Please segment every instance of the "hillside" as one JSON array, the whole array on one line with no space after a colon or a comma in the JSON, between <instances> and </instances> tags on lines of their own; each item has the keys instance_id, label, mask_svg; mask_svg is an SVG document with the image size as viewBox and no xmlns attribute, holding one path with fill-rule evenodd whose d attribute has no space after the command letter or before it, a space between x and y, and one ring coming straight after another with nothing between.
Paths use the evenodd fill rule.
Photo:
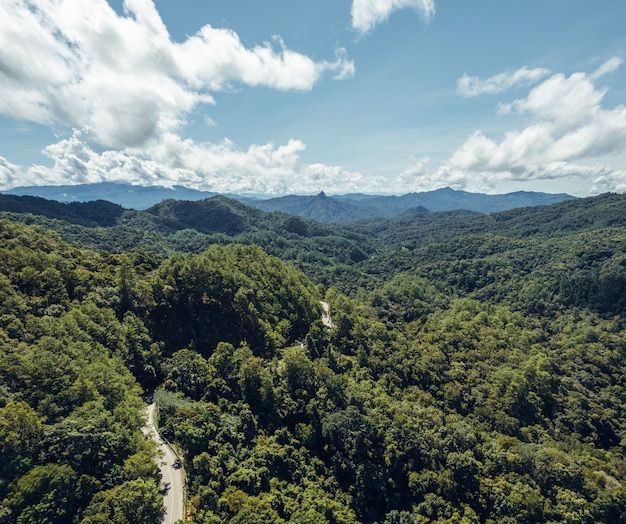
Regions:
<instances>
[{"instance_id":1,"label":"hillside","mask_svg":"<svg viewBox=\"0 0 626 524\"><path fill-rule=\"evenodd\" d=\"M0 195L0 216L28 224L38 224L56 231L67 241L92 249L118 253L134 249L142 249L163 254L181 251L202 252L212 245L234 243L259 245L270 254L296 262L300 268L308 268L310 274L329 271L334 265L353 264L370 256L376 250L368 236L337 225L324 224L279 212L267 213L223 196L218 196L196 202L167 200L144 211L126 210L114 204L99 201L83 203L64 203L26 196ZM100 208L114 211L98 218Z\"/></svg>"},{"instance_id":2,"label":"hillside","mask_svg":"<svg viewBox=\"0 0 626 524\"><path fill-rule=\"evenodd\" d=\"M323 191L317 195L305 196L292 195L274 198L260 196L224 195L248 205L266 211L279 211L323 222L343 223L366 218L392 217L414 212L466 210L488 213L529 206L546 205L575 198L565 194L552 194L524 191L498 195L480 194L443 188L438 190L419 193L410 193L400 196L363 195L357 194L328 196ZM16 196L33 196L61 202L72 203L106 200L122 206L127 209L144 210L168 200L192 201L205 200L215 195L215 193L194 190L179 186L168 188L153 186L146 187L112 183L99 183L70 186L46 186L18 187L0 193Z\"/></svg>"},{"instance_id":3,"label":"hillside","mask_svg":"<svg viewBox=\"0 0 626 524\"><path fill-rule=\"evenodd\" d=\"M421 213L384 220L375 220L367 219L351 224L350 229L370 236L383 246L419 246L433 242L475 234L485 234L490 233L518 238L538 236L556 236L597 229L626 226L626 196L619 194L605 194L600 196L561 202L548 206L537 206L510 210L486 215L481 213L466 211L456 211L425 214Z\"/></svg>"},{"instance_id":4,"label":"hillside","mask_svg":"<svg viewBox=\"0 0 626 524\"><path fill-rule=\"evenodd\" d=\"M5 212L0 225L0 432L0 522L156 522L160 508L153 449L140 438L141 389L155 390L161 431L182 450L188 479L188 510L193 522L334 522L339 523L620 522L626 507L626 410L623 399L626 395L626 195L608 195L490 214L462 211L421 213L387 220L364 220L348 227L330 226L279 213L266 213L220 197L193 204L168 201L143 214L122 212L116 220L136 220L135 225L89 226L31 214ZM320 300L329 303L332 328L323 324ZM118 247L119 254L101 250L106 242ZM154 228L139 238L140 222ZM100 242L98 252L83 247ZM273 249L283 260L265 254Z\"/></svg>"},{"instance_id":5,"label":"hillside","mask_svg":"<svg viewBox=\"0 0 626 524\"><path fill-rule=\"evenodd\" d=\"M123 208L117 204L102 200L64 203L37 197L6 195L0 195L0 212L28 214L64 221L68 223L91 228L125 226L146 229L166 234L189 229L208 234L219 233L234 235L259 231L293 230L297 234L305 235L316 232L327 234L329 229L316 223L282 213L267 213L220 195L197 201L173 200L165 200L143 211L137 211Z\"/></svg>"}]
</instances>

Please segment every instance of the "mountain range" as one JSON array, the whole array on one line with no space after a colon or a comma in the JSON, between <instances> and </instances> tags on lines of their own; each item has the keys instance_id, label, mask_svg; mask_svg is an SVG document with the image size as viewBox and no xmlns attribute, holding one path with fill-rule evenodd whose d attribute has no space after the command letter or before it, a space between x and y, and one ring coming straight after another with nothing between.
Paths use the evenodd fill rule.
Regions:
<instances>
[{"instance_id":1,"label":"mountain range","mask_svg":"<svg viewBox=\"0 0 626 524\"><path fill-rule=\"evenodd\" d=\"M266 211L279 211L323 222L343 223L366 218L390 217L435 211L467 210L483 213L492 213L517 208L551 204L576 198L570 195L520 191L506 194L490 195L443 188L433 191L407 194L399 196L355 194L330 196L322 192L316 195L294 195L270 198L252 197L244 195L226 195L249 206ZM7 195L34 196L61 202L75 203L99 200L105 200L119 205L127 209L145 210L166 200L189 201L203 200L216 195L215 193L194 190L180 186L169 188L153 186L149 187L110 183L100 183L69 186L39 186L14 188L3 193Z\"/></svg>"},{"instance_id":2,"label":"mountain range","mask_svg":"<svg viewBox=\"0 0 626 524\"><path fill-rule=\"evenodd\" d=\"M32 196L63 202L85 202L99 200L104 200L118 204L125 208L141 210L146 209L157 203L167 199L186 200L194 201L209 198L217 193L199 191L180 186L167 187L157 186L139 186L119 183L101 182L102 183L52 186L25 186L13 188L2 193L7 195Z\"/></svg>"}]
</instances>

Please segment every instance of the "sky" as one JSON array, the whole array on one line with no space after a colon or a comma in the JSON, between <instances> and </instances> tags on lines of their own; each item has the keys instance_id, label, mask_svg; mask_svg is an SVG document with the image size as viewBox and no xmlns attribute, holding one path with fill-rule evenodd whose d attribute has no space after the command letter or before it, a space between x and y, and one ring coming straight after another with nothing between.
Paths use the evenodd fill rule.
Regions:
<instances>
[{"instance_id":1,"label":"sky","mask_svg":"<svg viewBox=\"0 0 626 524\"><path fill-rule=\"evenodd\" d=\"M397 194L447 188L495 194L521 190L586 195L626 191L626 3L622 0L530 0L511 2L493 0L108 0L0 0L0 190L18 186L83 184L108 181L141 185L181 186L208 191L259 195L372 193Z\"/></svg>"}]
</instances>

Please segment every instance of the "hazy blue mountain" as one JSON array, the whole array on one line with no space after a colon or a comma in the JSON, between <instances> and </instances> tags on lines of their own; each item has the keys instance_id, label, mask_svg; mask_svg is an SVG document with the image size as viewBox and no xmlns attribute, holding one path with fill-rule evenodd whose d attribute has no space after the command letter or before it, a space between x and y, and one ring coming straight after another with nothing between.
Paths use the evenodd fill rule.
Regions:
<instances>
[{"instance_id":1,"label":"hazy blue mountain","mask_svg":"<svg viewBox=\"0 0 626 524\"><path fill-rule=\"evenodd\" d=\"M170 199L195 201L213 196L217 193L199 191L180 186L169 188L158 186L137 186L126 184L103 182L104 183L55 186L41 186L19 187L1 192L5 194L34 196L61 202L85 202L97 200L106 200L120 205L128 209L135 209L139 210L146 209L164 200Z\"/></svg>"},{"instance_id":2,"label":"hazy blue mountain","mask_svg":"<svg viewBox=\"0 0 626 524\"><path fill-rule=\"evenodd\" d=\"M492 213L516 208L551 204L576 198L566 194L552 194L523 191L499 195L490 195L453 190L447 187L433 191L418 193L410 193L400 196L377 196L356 194L339 196L328 196L323 193L313 196L290 196L246 202L250 205L266 211L281 211L325 222L346 222L366 218L381 217L386 218L429 211L469 210L484 213Z\"/></svg>"},{"instance_id":3,"label":"hazy blue mountain","mask_svg":"<svg viewBox=\"0 0 626 524\"><path fill-rule=\"evenodd\" d=\"M343 223L361 219L379 217L386 218L429 211L469 210L484 213L492 213L516 208L550 204L576 198L566 194L552 194L524 191L498 195L487 195L444 188L433 191L407 194L400 196L388 196L357 194L330 196L322 192L316 195L300 196L293 195L273 198L266 198L235 195L226 195L250 206L266 211L280 211L326 223L330 222ZM9 195L26 195L64 202L82 202L105 200L122 206L127 209L144 210L166 200L187 201L203 200L216 194L177 186L170 188L153 186L146 187L112 183L99 183L70 186L43 186L15 188L2 193Z\"/></svg>"},{"instance_id":4,"label":"hazy blue mountain","mask_svg":"<svg viewBox=\"0 0 626 524\"><path fill-rule=\"evenodd\" d=\"M357 201L349 199L342 199L327 196L324 191L314 196L287 196L262 200L246 201L247 204L265 211L280 211L322 222L344 222L371 217L369 210Z\"/></svg>"},{"instance_id":5,"label":"hazy blue mountain","mask_svg":"<svg viewBox=\"0 0 626 524\"><path fill-rule=\"evenodd\" d=\"M391 197L369 200L368 204L378 206L383 209L389 205L389 199L397 198L397 206L405 208L422 206L431 211L449 211L461 209L486 213L490 213L523 207L531 207L541 205L548 205L567 200L576 199L572 196L567 194L555 194L521 191L504 194L491 195L478 193L474 193L448 188L442 188L433 191L418 193L411 193L398 197Z\"/></svg>"}]
</instances>

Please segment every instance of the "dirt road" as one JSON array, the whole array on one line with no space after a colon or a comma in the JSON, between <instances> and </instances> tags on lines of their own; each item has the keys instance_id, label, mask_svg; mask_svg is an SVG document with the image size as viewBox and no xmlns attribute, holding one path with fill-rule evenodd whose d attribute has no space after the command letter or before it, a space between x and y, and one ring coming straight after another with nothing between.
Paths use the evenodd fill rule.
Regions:
<instances>
[{"instance_id":1,"label":"dirt road","mask_svg":"<svg viewBox=\"0 0 626 524\"><path fill-rule=\"evenodd\" d=\"M330 329L334 327L334 325L331 319L330 314L330 307L328 303L324 301L320 301L321 306L322 304L323 312L322 317L322 321L326 327Z\"/></svg>"}]
</instances>

